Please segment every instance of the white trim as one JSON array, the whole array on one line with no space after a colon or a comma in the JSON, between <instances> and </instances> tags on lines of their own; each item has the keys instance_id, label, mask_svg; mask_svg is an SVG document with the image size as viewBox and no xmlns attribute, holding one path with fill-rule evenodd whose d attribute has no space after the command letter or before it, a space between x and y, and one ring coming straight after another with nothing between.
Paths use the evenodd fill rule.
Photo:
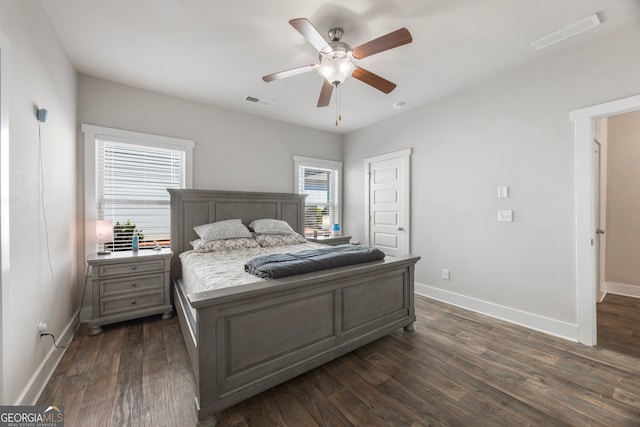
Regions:
<instances>
[{"instance_id":1,"label":"white trim","mask_svg":"<svg viewBox=\"0 0 640 427\"><path fill-rule=\"evenodd\" d=\"M605 282L605 295L608 293L636 298L640 298L640 286L613 282Z\"/></svg>"},{"instance_id":2,"label":"white trim","mask_svg":"<svg viewBox=\"0 0 640 427\"><path fill-rule=\"evenodd\" d=\"M179 148L184 149L189 148L193 149L196 143L192 140L184 139L144 133L119 129L92 125L88 124L81 124L81 132L88 133L101 137L115 138L114 142L121 142L134 143L139 145L162 146L166 148Z\"/></svg>"},{"instance_id":3,"label":"white trim","mask_svg":"<svg viewBox=\"0 0 640 427\"><path fill-rule=\"evenodd\" d=\"M578 326L570 323L564 322L527 312L500 305L486 301L451 292L423 284L415 283L415 293L466 309L486 315L512 323L531 329L572 341L577 341L578 333Z\"/></svg>"},{"instance_id":4,"label":"white trim","mask_svg":"<svg viewBox=\"0 0 640 427\"><path fill-rule=\"evenodd\" d=\"M5 344L4 337L8 336L4 332L5 323L4 318L6 312L5 305L8 300L10 258L10 244L9 209L9 98L10 81L9 76L11 50L9 41L4 34L0 31L0 402L4 402L5 391L4 372L4 352Z\"/></svg>"},{"instance_id":5,"label":"white trim","mask_svg":"<svg viewBox=\"0 0 640 427\"><path fill-rule=\"evenodd\" d=\"M640 95L634 96L574 111L570 116L574 122L575 174L576 258L576 286L578 341L586 345L596 345L597 340L596 293L596 253L592 241L595 237L593 144L594 136L594 119L630 112L640 109Z\"/></svg>"},{"instance_id":6,"label":"white trim","mask_svg":"<svg viewBox=\"0 0 640 427\"><path fill-rule=\"evenodd\" d=\"M638 110L640 107L640 95L636 95L628 97L581 109L571 112L570 117L573 122L581 119L591 119L602 118L634 111Z\"/></svg>"},{"instance_id":7,"label":"white trim","mask_svg":"<svg viewBox=\"0 0 640 427\"><path fill-rule=\"evenodd\" d=\"M95 239L96 204L96 196L95 192L96 184L95 179L96 139L105 138L114 140L118 142L125 142L185 151L185 188L193 188L193 150L196 142L190 140L164 136L86 124L81 124L81 130L84 134L84 147L85 155L84 160L85 172L85 256L95 251L96 244Z\"/></svg>"},{"instance_id":8,"label":"white trim","mask_svg":"<svg viewBox=\"0 0 640 427\"><path fill-rule=\"evenodd\" d=\"M67 347L63 349L58 349L54 347L53 343L49 337L40 337L41 342L40 345L50 345L51 347L49 351L40 364L17 399L14 405L35 405L37 401L66 351L71 341L78 326L78 312L76 312L59 338L57 337L58 346L63 345Z\"/></svg>"},{"instance_id":9,"label":"white trim","mask_svg":"<svg viewBox=\"0 0 640 427\"><path fill-rule=\"evenodd\" d=\"M343 166L343 163L339 161L328 160L324 159L315 158L293 155L294 163L297 163L303 166L319 166L338 169L341 170Z\"/></svg>"},{"instance_id":10,"label":"white trim","mask_svg":"<svg viewBox=\"0 0 640 427\"><path fill-rule=\"evenodd\" d=\"M404 186L401 190L403 194L403 215L401 220L406 236L400 249L402 254L409 254L411 249L411 237L412 233L411 224L411 204L410 159L412 148L402 150L375 156L364 159L364 178L365 182L364 201L365 210L364 223L364 245L370 245L370 165L377 162L401 158L403 173L402 181Z\"/></svg>"}]
</instances>

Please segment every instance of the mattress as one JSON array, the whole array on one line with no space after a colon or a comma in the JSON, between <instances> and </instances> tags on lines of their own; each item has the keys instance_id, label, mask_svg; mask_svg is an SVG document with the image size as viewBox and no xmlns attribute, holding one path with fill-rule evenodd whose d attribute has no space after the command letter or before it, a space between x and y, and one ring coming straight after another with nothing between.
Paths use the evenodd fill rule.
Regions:
<instances>
[{"instance_id":1,"label":"mattress","mask_svg":"<svg viewBox=\"0 0 640 427\"><path fill-rule=\"evenodd\" d=\"M193 251L186 251L179 255L181 261L184 292L188 295L201 292L252 283L265 280L245 272L244 265L252 259L261 256L282 253L288 253L317 248L326 248L326 245L308 242L306 243L265 248L249 248L207 253L197 253Z\"/></svg>"}]
</instances>

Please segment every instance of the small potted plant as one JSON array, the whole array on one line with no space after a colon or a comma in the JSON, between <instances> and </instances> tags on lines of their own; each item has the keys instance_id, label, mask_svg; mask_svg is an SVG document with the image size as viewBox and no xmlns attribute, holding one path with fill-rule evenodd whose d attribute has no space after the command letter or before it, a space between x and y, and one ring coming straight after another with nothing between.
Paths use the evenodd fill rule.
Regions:
<instances>
[{"instance_id":1,"label":"small potted plant","mask_svg":"<svg viewBox=\"0 0 640 427\"><path fill-rule=\"evenodd\" d=\"M114 240L112 244L112 250L117 251L132 250L133 236L136 235L141 243L144 239L144 235L140 229L128 219L125 223L116 222L114 225Z\"/></svg>"}]
</instances>

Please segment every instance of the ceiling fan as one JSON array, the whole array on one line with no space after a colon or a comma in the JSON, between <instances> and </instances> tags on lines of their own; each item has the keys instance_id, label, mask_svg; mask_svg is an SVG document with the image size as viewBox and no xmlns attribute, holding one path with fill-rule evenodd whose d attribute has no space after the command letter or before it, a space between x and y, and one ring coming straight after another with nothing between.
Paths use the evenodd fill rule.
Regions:
<instances>
[{"instance_id":1,"label":"ceiling fan","mask_svg":"<svg viewBox=\"0 0 640 427\"><path fill-rule=\"evenodd\" d=\"M334 89L338 89L347 77L351 76L387 94L395 89L395 84L357 65L356 61L387 50L407 44L412 42L411 34L406 28L402 28L353 48L342 40L343 30L339 28L333 28L328 32L329 42L323 37L307 18L298 18L288 21L319 53L319 64L307 65L263 76L263 81L268 82L316 70L324 79L317 106L322 107L328 106ZM338 112L336 123L341 119Z\"/></svg>"}]
</instances>

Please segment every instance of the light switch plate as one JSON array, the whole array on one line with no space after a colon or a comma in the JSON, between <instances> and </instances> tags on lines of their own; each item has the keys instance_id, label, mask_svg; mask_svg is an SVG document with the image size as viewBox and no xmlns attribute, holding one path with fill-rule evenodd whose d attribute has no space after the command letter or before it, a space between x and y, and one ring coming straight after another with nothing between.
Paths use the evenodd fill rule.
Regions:
<instances>
[{"instance_id":1,"label":"light switch plate","mask_svg":"<svg viewBox=\"0 0 640 427\"><path fill-rule=\"evenodd\" d=\"M498 189L498 198L508 198L509 196L509 187L507 186L499 186Z\"/></svg>"},{"instance_id":2,"label":"light switch plate","mask_svg":"<svg viewBox=\"0 0 640 427\"><path fill-rule=\"evenodd\" d=\"M498 213L498 221L501 222L513 222L513 211L511 210L499 210Z\"/></svg>"}]
</instances>

